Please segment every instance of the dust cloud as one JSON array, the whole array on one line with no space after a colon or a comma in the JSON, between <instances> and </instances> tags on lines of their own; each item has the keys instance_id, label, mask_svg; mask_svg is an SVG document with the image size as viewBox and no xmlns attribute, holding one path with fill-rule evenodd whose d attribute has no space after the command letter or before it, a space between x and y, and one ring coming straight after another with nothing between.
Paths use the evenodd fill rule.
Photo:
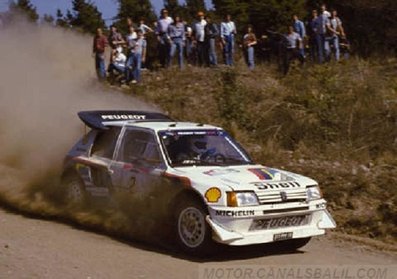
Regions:
<instances>
[{"instance_id":1,"label":"dust cloud","mask_svg":"<svg viewBox=\"0 0 397 279\"><path fill-rule=\"evenodd\" d=\"M92 37L75 32L49 26L33 26L21 20L18 24L0 30L0 199L0 203L28 212L51 215L62 215L61 209L52 203L48 203L43 194L54 186L65 154L83 133L84 126L76 115L79 110L109 109L133 109L158 111L154 106L150 106L130 96L109 89L97 82L92 54ZM103 221L100 216L90 219L86 213L78 212L81 222L91 222L101 225Z\"/></svg>"}]
</instances>

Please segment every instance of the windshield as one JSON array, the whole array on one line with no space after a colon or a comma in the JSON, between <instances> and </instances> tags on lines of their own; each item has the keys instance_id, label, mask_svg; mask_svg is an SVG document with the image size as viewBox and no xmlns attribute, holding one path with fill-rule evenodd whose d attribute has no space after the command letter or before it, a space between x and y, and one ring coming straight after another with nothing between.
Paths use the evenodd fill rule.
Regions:
<instances>
[{"instance_id":1,"label":"windshield","mask_svg":"<svg viewBox=\"0 0 397 279\"><path fill-rule=\"evenodd\" d=\"M196 165L209 166L218 165L222 166L233 165L241 165L252 164L251 160L245 151L223 130L184 130L162 131L159 132L159 136L166 153L167 159L172 166L189 166Z\"/></svg>"}]
</instances>

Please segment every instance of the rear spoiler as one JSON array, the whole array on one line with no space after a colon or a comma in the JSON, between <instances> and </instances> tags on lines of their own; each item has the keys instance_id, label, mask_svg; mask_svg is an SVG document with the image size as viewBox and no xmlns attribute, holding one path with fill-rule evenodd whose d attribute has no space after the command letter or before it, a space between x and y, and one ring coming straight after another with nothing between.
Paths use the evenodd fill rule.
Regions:
<instances>
[{"instance_id":1,"label":"rear spoiler","mask_svg":"<svg viewBox=\"0 0 397 279\"><path fill-rule=\"evenodd\" d=\"M89 127L93 129L98 129L103 130L109 128L105 125L112 122L133 121L174 121L166 115L159 113L155 112L139 111L125 111L127 110L119 111L102 110L100 111L84 111L78 112L79 118Z\"/></svg>"}]
</instances>

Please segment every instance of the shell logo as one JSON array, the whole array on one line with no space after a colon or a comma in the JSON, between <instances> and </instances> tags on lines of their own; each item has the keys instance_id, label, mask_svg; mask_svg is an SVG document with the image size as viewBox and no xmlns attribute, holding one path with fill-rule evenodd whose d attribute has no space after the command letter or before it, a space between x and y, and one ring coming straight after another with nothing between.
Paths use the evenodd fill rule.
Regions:
<instances>
[{"instance_id":1,"label":"shell logo","mask_svg":"<svg viewBox=\"0 0 397 279\"><path fill-rule=\"evenodd\" d=\"M217 203L221 196L221 191L220 189L216 187L212 187L206 191L205 196L206 200L211 203Z\"/></svg>"}]
</instances>

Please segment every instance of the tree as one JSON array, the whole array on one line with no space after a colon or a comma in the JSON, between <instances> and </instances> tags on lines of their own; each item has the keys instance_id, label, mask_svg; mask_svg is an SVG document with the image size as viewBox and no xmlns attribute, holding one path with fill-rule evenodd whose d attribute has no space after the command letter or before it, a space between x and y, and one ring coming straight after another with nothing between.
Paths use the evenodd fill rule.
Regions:
<instances>
[{"instance_id":1,"label":"tree","mask_svg":"<svg viewBox=\"0 0 397 279\"><path fill-rule=\"evenodd\" d=\"M200 11L205 12L206 10L204 0L186 0L186 8L191 17L194 18L196 17L198 12Z\"/></svg>"},{"instance_id":2,"label":"tree","mask_svg":"<svg viewBox=\"0 0 397 279\"><path fill-rule=\"evenodd\" d=\"M68 22L65 18L61 10L59 9L57 9L56 16L57 20L56 18L56 25L62 27L66 27L68 26Z\"/></svg>"},{"instance_id":3,"label":"tree","mask_svg":"<svg viewBox=\"0 0 397 279\"><path fill-rule=\"evenodd\" d=\"M118 0L119 4L118 14L116 15L117 20L115 23L122 32L127 32L127 27L126 22L127 18L132 18L135 23L142 18L147 22L153 22L156 20L156 16L153 10L152 4L151 4L150 0Z\"/></svg>"},{"instance_id":4,"label":"tree","mask_svg":"<svg viewBox=\"0 0 397 279\"><path fill-rule=\"evenodd\" d=\"M215 8L215 13L222 18L229 13L234 19L240 32L249 24L253 25L256 33L261 34L265 33L269 29L276 31L285 31L287 26L292 23L292 15L295 14L301 15L305 14L305 0L269 0L265 1L247 0L235 1L237 0L212 0Z\"/></svg>"},{"instance_id":5,"label":"tree","mask_svg":"<svg viewBox=\"0 0 397 279\"><path fill-rule=\"evenodd\" d=\"M48 14L44 14L42 20L43 23L47 23L48 24L53 25L54 21L54 17L53 16Z\"/></svg>"},{"instance_id":6,"label":"tree","mask_svg":"<svg viewBox=\"0 0 397 279\"><path fill-rule=\"evenodd\" d=\"M39 17L36 10L36 6L35 8L34 5L30 3L30 0L18 0L15 4L14 1L11 1L10 4L9 9L11 13L19 12L24 14L27 15L28 19L33 22L36 22Z\"/></svg>"},{"instance_id":7,"label":"tree","mask_svg":"<svg viewBox=\"0 0 397 279\"><path fill-rule=\"evenodd\" d=\"M104 28L105 26L104 20L102 18L102 14L98 10L96 6L90 1L84 0L72 0L72 7L73 11L72 15L68 10L67 17L69 21L70 19L70 24L74 27L78 27L83 31L95 34L97 28Z\"/></svg>"},{"instance_id":8,"label":"tree","mask_svg":"<svg viewBox=\"0 0 397 279\"><path fill-rule=\"evenodd\" d=\"M164 0L164 8L168 10L169 14L171 17L175 17L177 15L181 17L182 19L186 20L190 20L191 18L191 16L187 9L186 5L180 5L178 0Z\"/></svg>"}]
</instances>

